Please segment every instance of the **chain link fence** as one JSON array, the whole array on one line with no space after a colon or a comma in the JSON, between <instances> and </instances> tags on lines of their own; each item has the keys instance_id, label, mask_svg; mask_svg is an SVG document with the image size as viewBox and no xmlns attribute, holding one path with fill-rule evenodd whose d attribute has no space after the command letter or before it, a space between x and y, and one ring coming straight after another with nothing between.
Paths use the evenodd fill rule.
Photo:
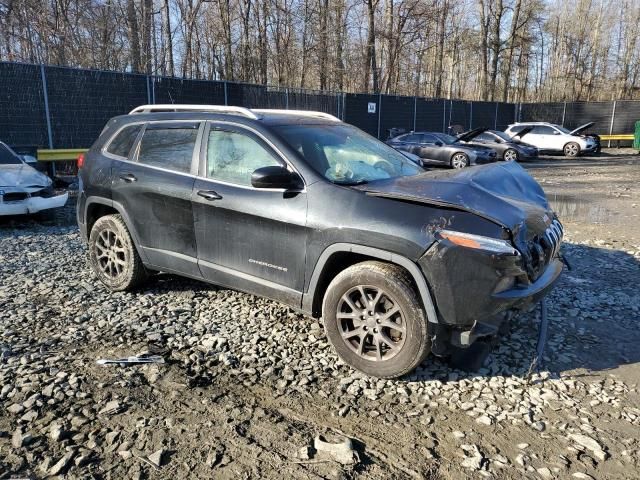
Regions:
<instances>
[{"instance_id":1,"label":"chain link fence","mask_svg":"<svg viewBox=\"0 0 640 480\"><path fill-rule=\"evenodd\" d=\"M268 108L322 111L334 115L380 139L388 138L392 129L456 133L478 127L502 130L515 121L548 121L574 128L589 121L597 122L590 131L601 134L633 132L633 123L640 118L640 101L550 103L520 104L439 99L378 94L358 94L256 85L233 82L183 79L125 73L6 62L0 62L0 140L12 145L51 148L87 148L93 143L110 117L127 113L140 104L209 104L241 106L251 108Z\"/></svg>"}]
</instances>

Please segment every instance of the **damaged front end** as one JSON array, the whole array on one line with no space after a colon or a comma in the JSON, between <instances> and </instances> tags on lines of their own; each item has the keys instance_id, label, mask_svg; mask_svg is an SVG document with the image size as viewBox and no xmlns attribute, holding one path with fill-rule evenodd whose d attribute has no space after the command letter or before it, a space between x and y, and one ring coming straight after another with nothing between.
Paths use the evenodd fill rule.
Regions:
<instances>
[{"instance_id":1,"label":"damaged front end","mask_svg":"<svg viewBox=\"0 0 640 480\"><path fill-rule=\"evenodd\" d=\"M0 216L13 215L19 215L35 213L43 210L61 207L65 205L68 199L68 193L57 194L51 187L20 188L0 187Z\"/></svg>"},{"instance_id":2,"label":"damaged front end","mask_svg":"<svg viewBox=\"0 0 640 480\"><path fill-rule=\"evenodd\" d=\"M499 331L501 323L510 318L514 312L532 309L553 287L563 270L559 255L563 232L563 227L551 209L540 186L515 161L474 168L465 169L461 172L428 174L420 178L410 177L378 186L374 192L370 185L367 193L382 197L446 207L450 211L448 224L429 232L434 241L417 262L431 289L439 321L432 325L432 351L437 355L448 354L450 346L467 348L480 338L495 336ZM477 219L471 222L469 214Z\"/></svg>"}]
</instances>

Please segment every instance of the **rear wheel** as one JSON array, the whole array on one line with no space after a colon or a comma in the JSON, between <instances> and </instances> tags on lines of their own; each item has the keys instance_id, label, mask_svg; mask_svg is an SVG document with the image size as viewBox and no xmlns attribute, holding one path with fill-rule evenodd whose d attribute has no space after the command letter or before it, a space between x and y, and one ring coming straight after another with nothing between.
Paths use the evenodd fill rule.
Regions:
<instances>
[{"instance_id":1,"label":"rear wheel","mask_svg":"<svg viewBox=\"0 0 640 480\"><path fill-rule=\"evenodd\" d=\"M458 152L453 155L451 159L451 167L455 169L459 169L464 168L469 165L469 159L467 155L463 153Z\"/></svg>"},{"instance_id":2,"label":"rear wheel","mask_svg":"<svg viewBox=\"0 0 640 480\"><path fill-rule=\"evenodd\" d=\"M504 152L503 157L504 161L517 161L518 159L518 152L514 149L509 148L511 149L508 149Z\"/></svg>"},{"instance_id":3,"label":"rear wheel","mask_svg":"<svg viewBox=\"0 0 640 480\"><path fill-rule=\"evenodd\" d=\"M89 238L89 262L92 269L100 281L113 291L118 291L131 289L142 283L147 277L147 273L135 248L133 241L124 221L119 214L102 216L96 221L91 230Z\"/></svg>"},{"instance_id":4,"label":"rear wheel","mask_svg":"<svg viewBox=\"0 0 640 480\"><path fill-rule=\"evenodd\" d=\"M348 268L336 276L327 289L323 304L323 317L328 339L338 354L348 365L369 375L385 378L395 378L408 373L417 367L430 351L430 341L427 331L427 319L408 274L397 266L372 261L358 264Z\"/></svg>"},{"instance_id":5,"label":"rear wheel","mask_svg":"<svg viewBox=\"0 0 640 480\"><path fill-rule=\"evenodd\" d=\"M577 143L573 142L570 142L563 147L564 155L568 157L575 157L579 155L580 151L580 147Z\"/></svg>"}]
</instances>

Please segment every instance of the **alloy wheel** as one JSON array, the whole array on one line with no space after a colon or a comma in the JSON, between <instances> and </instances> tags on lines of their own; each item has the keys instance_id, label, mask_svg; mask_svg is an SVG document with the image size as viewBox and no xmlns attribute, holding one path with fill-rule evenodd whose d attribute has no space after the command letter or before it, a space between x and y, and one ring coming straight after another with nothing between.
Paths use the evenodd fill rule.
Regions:
<instances>
[{"instance_id":1,"label":"alloy wheel","mask_svg":"<svg viewBox=\"0 0 640 480\"><path fill-rule=\"evenodd\" d=\"M517 153L515 150L511 149L508 150L504 152L504 160L507 161L516 161L517 159Z\"/></svg>"},{"instance_id":2,"label":"alloy wheel","mask_svg":"<svg viewBox=\"0 0 640 480\"><path fill-rule=\"evenodd\" d=\"M577 144L571 143L565 146L565 154L568 156L575 156L579 153L579 148Z\"/></svg>"},{"instance_id":3,"label":"alloy wheel","mask_svg":"<svg viewBox=\"0 0 640 480\"><path fill-rule=\"evenodd\" d=\"M339 299L336 317L340 334L347 347L363 359L374 361L384 361L392 358L400 352L406 340L406 323L398 303L384 290L378 287L360 285L349 290Z\"/></svg>"},{"instance_id":4,"label":"alloy wheel","mask_svg":"<svg viewBox=\"0 0 640 480\"><path fill-rule=\"evenodd\" d=\"M468 162L467 159L466 155L465 155L461 153L456 153L453 157L451 162L454 169L458 169L466 167Z\"/></svg>"},{"instance_id":5,"label":"alloy wheel","mask_svg":"<svg viewBox=\"0 0 640 480\"><path fill-rule=\"evenodd\" d=\"M95 255L99 266L103 274L111 278L115 278L121 275L126 265L126 251L121 238L116 231L108 229L101 231L95 242Z\"/></svg>"}]
</instances>

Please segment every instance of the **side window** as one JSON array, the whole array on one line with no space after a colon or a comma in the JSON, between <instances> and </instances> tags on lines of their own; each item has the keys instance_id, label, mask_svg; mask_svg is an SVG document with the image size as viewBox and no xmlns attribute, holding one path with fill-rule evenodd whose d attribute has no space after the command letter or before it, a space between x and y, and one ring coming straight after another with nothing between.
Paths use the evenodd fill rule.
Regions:
<instances>
[{"instance_id":1,"label":"side window","mask_svg":"<svg viewBox=\"0 0 640 480\"><path fill-rule=\"evenodd\" d=\"M407 134L402 139L403 141L411 143L416 143L420 142L420 135L416 134Z\"/></svg>"},{"instance_id":2,"label":"side window","mask_svg":"<svg viewBox=\"0 0 640 480\"><path fill-rule=\"evenodd\" d=\"M110 154L125 158L127 158L132 147L143 125L131 125L121 130L111 141L106 150Z\"/></svg>"},{"instance_id":3,"label":"side window","mask_svg":"<svg viewBox=\"0 0 640 480\"><path fill-rule=\"evenodd\" d=\"M424 134L422 140L424 143L435 144L436 140L437 142L438 140L434 135L428 134Z\"/></svg>"},{"instance_id":4,"label":"side window","mask_svg":"<svg viewBox=\"0 0 640 480\"><path fill-rule=\"evenodd\" d=\"M138 154L138 163L154 166L185 173L190 173L194 147L198 133L198 124L189 124L177 126L166 126L160 124L156 125L149 125L145 131L139 145Z\"/></svg>"},{"instance_id":5,"label":"side window","mask_svg":"<svg viewBox=\"0 0 640 480\"><path fill-rule=\"evenodd\" d=\"M209 135L207 150L207 164L206 169L207 177L222 181L245 186L251 186L251 174L257 169L263 167L281 165L273 153L256 140L246 134L230 131L211 128Z\"/></svg>"},{"instance_id":6,"label":"side window","mask_svg":"<svg viewBox=\"0 0 640 480\"><path fill-rule=\"evenodd\" d=\"M543 125L539 125L534 127L530 133L534 134L543 135L550 135L554 133L554 129L548 126Z\"/></svg>"},{"instance_id":7,"label":"side window","mask_svg":"<svg viewBox=\"0 0 640 480\"><path fill-rule=\"evenodd\" d=\"M480 134L474 139L471 141L476 140L486 142L492 142L496 140L490 135L486 133L481 133L483 134Z\"/></svg>"},{"instance_id":8,"label":"side window","mask_svg":"<svg viewBox=\"0 0 640 480\"><path fill-rule=\"evenodd\" d=\"M509 130L512 135L519 133L526 128L528 128L528 126L526 125L518 125L511 127Z\"/></svg>"}]
</instances>

